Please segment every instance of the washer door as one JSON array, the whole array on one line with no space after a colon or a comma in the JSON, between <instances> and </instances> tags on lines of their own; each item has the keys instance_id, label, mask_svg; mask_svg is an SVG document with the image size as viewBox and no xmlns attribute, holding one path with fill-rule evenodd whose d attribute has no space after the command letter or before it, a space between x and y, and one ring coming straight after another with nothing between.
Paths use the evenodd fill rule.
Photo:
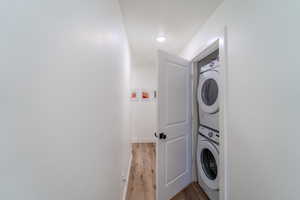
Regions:
<instances>
[{"instance_id":1,"label":"washer door","mask_svg":"<svg viewBox=\"0 0 300 200\"><path fill-rule=\"evenodd\" d=\"M219 159L219 153L215 146L210 142L207 140L200 140L198 144L198 152L197 156L198 168L198 172L200 176L203 181L210 189L214 189L215 190L219 189L219 177L218 173Z\"/></svg>"},{"instance_id":2,"label":"washer door","mask_svg":"<svg viewBox=\"0 0 300 200\"><path fill-rule=\"evenodd\" d=\"M219 89L218 85L219 85L218 79L219 75L217 71L212 70L204 73L200 75L200 80L198 88L198 100L200 108L205 112L211 114L218 112L219 108L218 100L219 94Z\"/></svg>"}]
</instances>

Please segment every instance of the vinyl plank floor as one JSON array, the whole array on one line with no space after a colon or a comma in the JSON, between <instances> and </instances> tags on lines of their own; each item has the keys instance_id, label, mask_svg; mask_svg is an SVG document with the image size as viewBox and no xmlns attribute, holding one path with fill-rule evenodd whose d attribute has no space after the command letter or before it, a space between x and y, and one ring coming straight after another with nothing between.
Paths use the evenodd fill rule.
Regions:
<instances>
[{"instance_id":1,"label":"vinyl plank floor","mask_svg":"<svg viewBox=\"0 0 300 200\"><path fill-rule=\"evenodd\" d=\"M156 156L156 149L154 143L134 143L132 147L132 154L133 156L132 161L132 165L130 171L126 200L155 200L156 184L155 176ZM170 200L209 200L205 194L197 183L192 183L187 187Z\"/></svg>"},{"instance_id":2,"label":"vinyl plank floor","mask_svg":"<svg viewBox=\"0 0 300 200\"><path fill-rule=\"evenodd\" d=\"M197 183L193 183L191 184L175 196L170 200L209 200L207 196L200 187Z\"/></svg>"},{"instance_id":3,"label":"vinyl plank floor","mask_svg":"<svg viewBox=\"0 0 300 200\"><path fill-rule=\"evenodd\" d=\"M156 161L155 144L153 143L135 143L132 147L132 154L133 156L128 185L127 195L126 200L155 200L155 187L156 189L155 182L156 184L155 177L155 166Z\"/></svg>"}]
</instances>

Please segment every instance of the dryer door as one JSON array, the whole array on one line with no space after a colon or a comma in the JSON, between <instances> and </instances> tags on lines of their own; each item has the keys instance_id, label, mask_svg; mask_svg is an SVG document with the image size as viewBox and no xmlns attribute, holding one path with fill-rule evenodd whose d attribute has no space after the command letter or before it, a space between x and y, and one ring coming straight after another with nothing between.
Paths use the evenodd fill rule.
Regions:
<instances>
[{"instance_id":1,"label":"dryer door","mask_svg":"<svg viewBox=\"0 0 300 200\"><path fill-rule=\"evenodd\" d=\"M213 70L212 71L204 72L204 73L200 75L200 79L198 89L198 100L200 108L205 112L208 113L212 114L218 112L219 108L218 98L219 96L218 77L219 75L217 71Z\"/></svg>"},{"instance_id":2,"label":"dryer door","mask_svg":"<svg viewBox=\"0 0 300 200\"><path fill-rule=\"evenodd\" d=\"M219 177L218 173L219 159L219 153L215 146L210 142L207 140L201 140L203 141L199 141L197 158L199 174L204 183L211 189L215 190L219 189Z\"/></svg>"}]
</instances>

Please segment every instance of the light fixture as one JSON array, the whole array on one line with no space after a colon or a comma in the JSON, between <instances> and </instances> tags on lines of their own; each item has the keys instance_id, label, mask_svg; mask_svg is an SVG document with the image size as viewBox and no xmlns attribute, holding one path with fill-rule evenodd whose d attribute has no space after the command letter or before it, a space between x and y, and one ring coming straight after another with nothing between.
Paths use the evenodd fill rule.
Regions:
<instances>
[{"instance_id":1,"label":"light fixture","mask_svg":"<svg viewBox=\"0 0 300 200\"><path fill-rule=\"evenodd\" d=\"M160 43L162 43L166 41L166 37L162 36L160 36L156 38L156 41Z\"/></svg>"}]
</instances>

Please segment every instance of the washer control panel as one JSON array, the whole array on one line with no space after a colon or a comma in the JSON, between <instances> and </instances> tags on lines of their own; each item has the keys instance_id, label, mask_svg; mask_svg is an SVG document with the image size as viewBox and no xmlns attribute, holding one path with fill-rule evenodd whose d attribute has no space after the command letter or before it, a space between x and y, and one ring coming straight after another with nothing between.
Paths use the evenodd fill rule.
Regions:
<instances>
[{"instance_id":1,"label":"washer control panel","mask_svg":"<svg viewBox=\"0 0 300 200\"><path fill-rule=\"evenodd\" d=\"M201 67L201 69L200 73L203 72L210 70L212 70L219 67L219 61L218 60L214 60L212 61L208 64Z\"/></svg>"},{"instance_id":2,"label":"washer control panel","mask_svg":"<svg viewBox=\"0 0 300 200\"><path fill-rule=\"evenodd\" d=\"M217 143L219 143L219 132L215 130L211 129L207 127L200 126L199 129L199 133L207 138L212 140L213 141Z\"/></svg>"}]
</instances>

